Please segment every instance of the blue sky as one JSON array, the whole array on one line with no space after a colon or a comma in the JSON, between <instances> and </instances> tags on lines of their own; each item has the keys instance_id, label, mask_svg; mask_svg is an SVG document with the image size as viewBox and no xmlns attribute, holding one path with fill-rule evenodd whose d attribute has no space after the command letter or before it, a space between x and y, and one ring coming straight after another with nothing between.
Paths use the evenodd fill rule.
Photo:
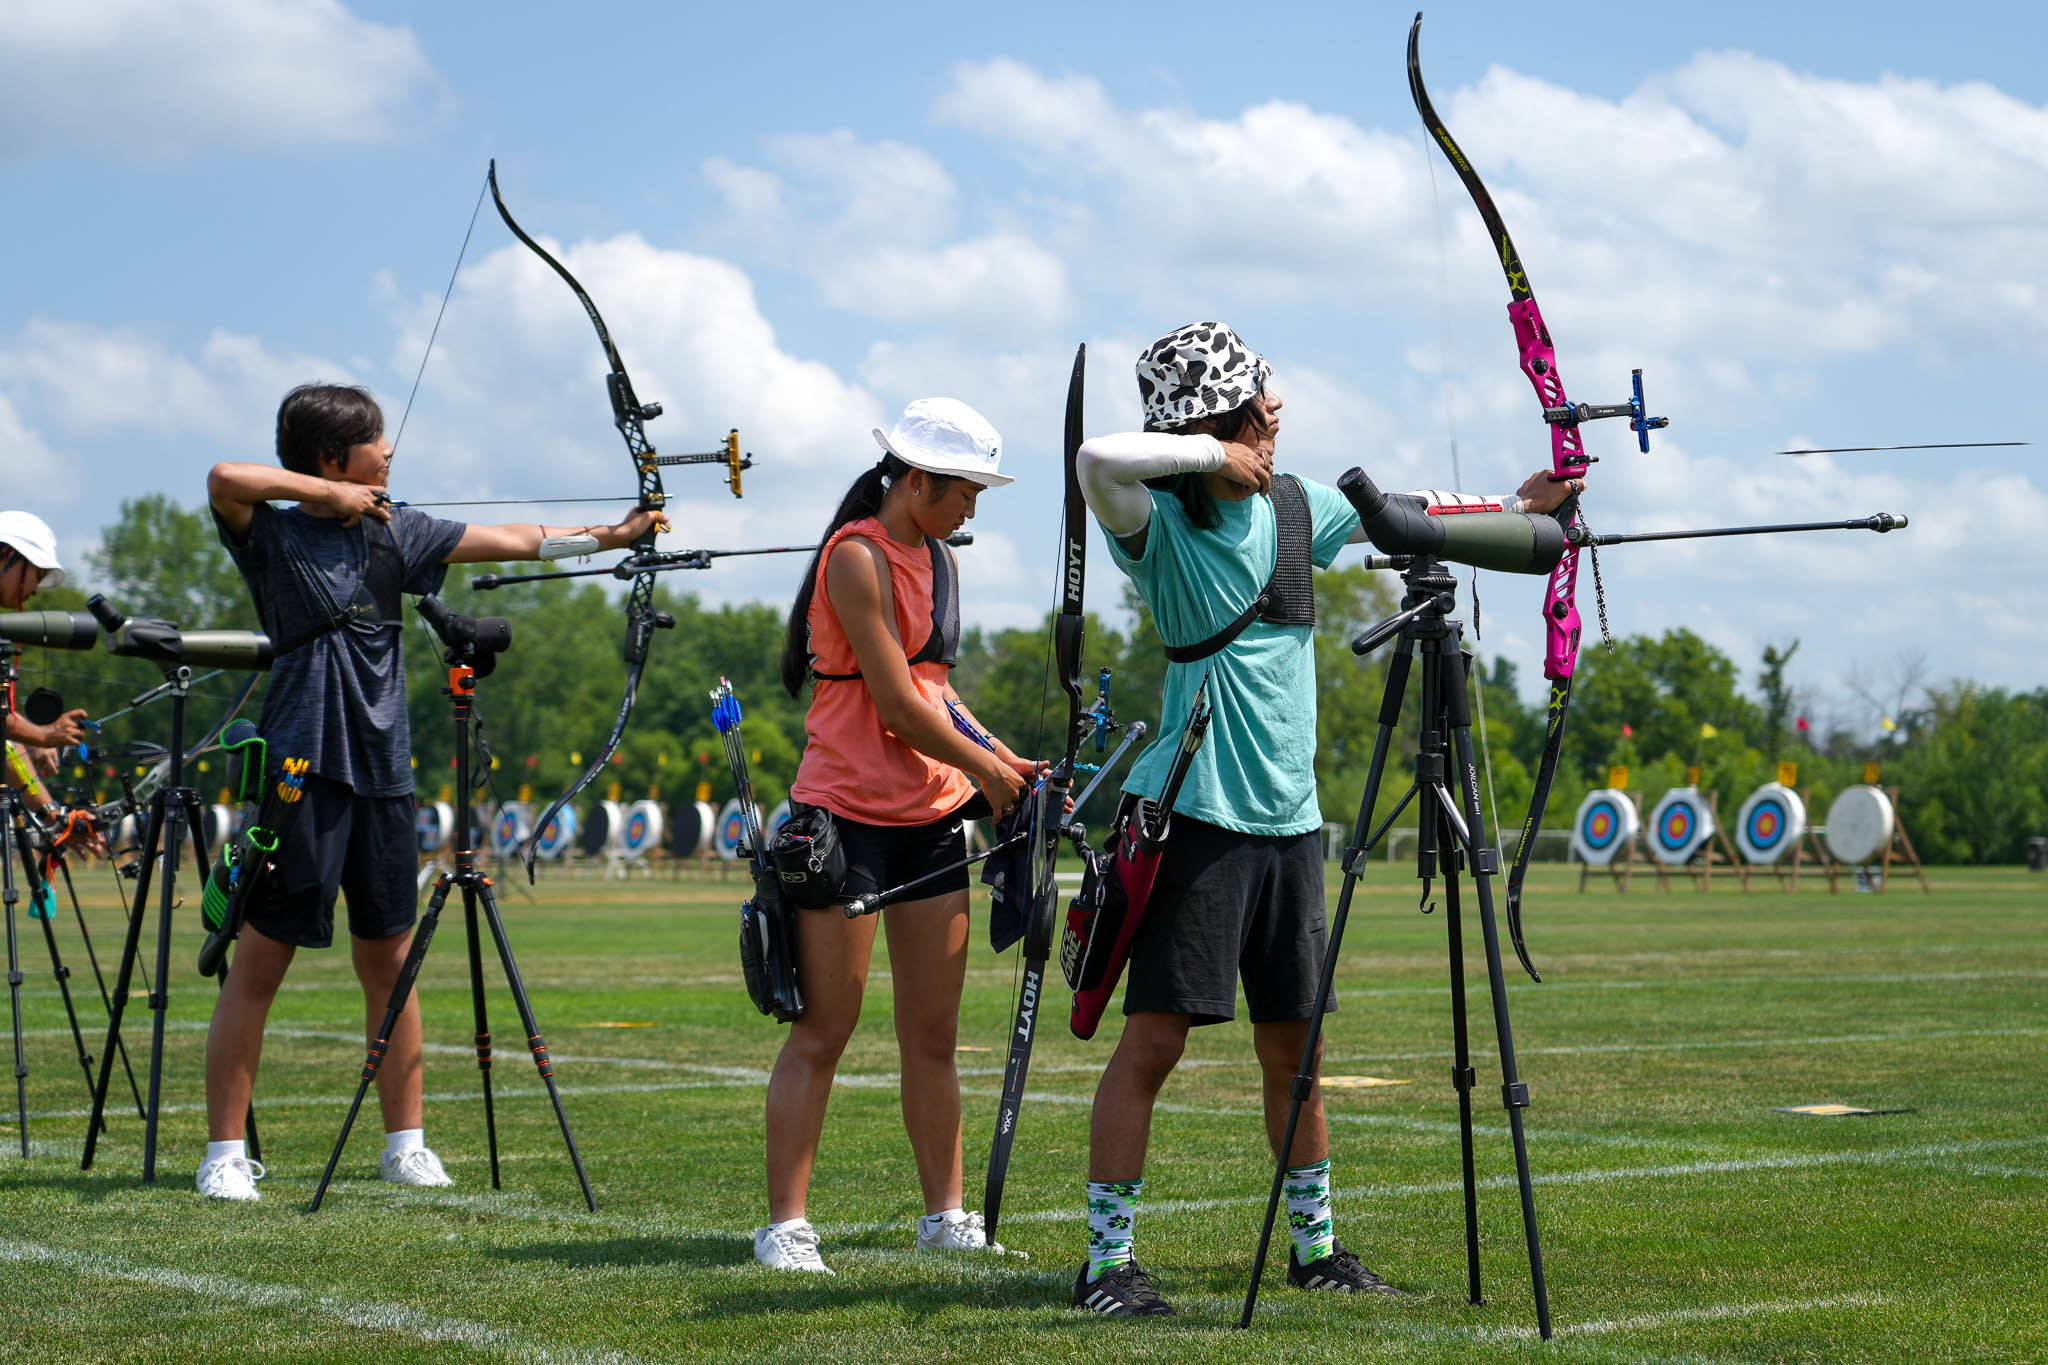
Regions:
<instances>
[{"instance_id":1,"label":"blue sky","mask_svg":"<svg viewBox=\"0 0 2048 1365\"><path fill-rule=\"evenodd\" d=\"M1327 480L1356 462L1393 487L1450 485L1447 393L1468 490L1508 488L1548 457L1476 215L1441 160L1428 162L1404 80L1405 6L764 7L276 4L270 0L0 4L0 173L8 181L10 268L0 280L0 459L9 501L42 510L76 556L122 497L158 488L195 503L213 460L269 458L270 417L285 387L318 376L368 383L397 419L490 157L515 215L566 257L598 300L668 449L704 449L735 424L760 462L736 504L703 472L675 471L679 547L786 543L814 530L873 449L865 430L919 394L949 392L981 407L1005 433L1017 485L985 499L964 570L971 619L1021 625L1049 602L1062 376L1076 341L1091 345L1090 429L1135 423L1129 360L1147 339L1190 319L1222 316L1269 356L1289 401L1281 464ZM1618 631L1690 625L1751 667L1762 644L1804 638L1796 669L1817 713L1865 724L1849 682L1882 691L1919 649L1925 675L2040 686L2048 587L2043 448L1787 459L1780 446L2043 438L2048 327L2034 263L2048 256L2048 20L2030 6L1721 5L1712 7L1460 4L1430 11L1422 58L1437 104L1501 202L1553 331L1573 398L1613 402L1638 364L1671 428L1649 457L1598 427L1589 519L1602 530L1910 512L1906 535L1614 551L1603 558ZM628 493L588 322L485 208L405 435L395 482L412 499ZM1487 579L1484 649L1538 668L1537 584ZM795 563L740 560L680 583L714 600L787 597ZM1114 574L1099 560L1092 604L1115 604Z\"/></svg>"}]
</instances>

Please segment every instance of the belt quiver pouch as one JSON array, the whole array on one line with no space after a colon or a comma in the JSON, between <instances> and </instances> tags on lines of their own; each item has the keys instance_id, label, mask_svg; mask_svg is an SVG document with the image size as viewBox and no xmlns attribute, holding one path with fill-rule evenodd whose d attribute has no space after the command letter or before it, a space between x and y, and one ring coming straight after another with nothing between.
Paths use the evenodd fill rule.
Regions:
<instances>
[{"instance_id":1,"label":"belt quiver pouch","mask_svg":"<svg viewBox=\"0 0 2048 1365\"><path fill-rule=\"evenodd\" d=\"M829 810L792 802L791 815L772 839L769 855L785 897L798 908L818 910L840 905L849 862Z\"/></svg>"},{"instance_id":2,"label":"belt quiver pouch","mask_svg":"<svg viewBox=\"0 0 2048 1365\"><path fill-rule=\"evenodd\" d=\"M751 864L756 893L741 906L740 956L743 978L750 998L759 1012L785 1023L799 1019L805 1010L796 974L794 913L784 895L781 880L772 868L755 861Z\"/></svg>"}]
</instances>

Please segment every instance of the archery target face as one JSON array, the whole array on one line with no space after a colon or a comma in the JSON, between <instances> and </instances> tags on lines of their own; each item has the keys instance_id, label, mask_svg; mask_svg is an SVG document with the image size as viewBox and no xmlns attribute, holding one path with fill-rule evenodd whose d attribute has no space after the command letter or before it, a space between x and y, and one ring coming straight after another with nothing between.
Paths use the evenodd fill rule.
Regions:
<instances>
[{"instance_id":1,"label":"archery target face","mask_svg":"<svg viewBox=\"0 0 2048 1365\"><path fill-rule=\"evenodd\" d=\"M1677 787L1666 793L1653 810L1650 825L1650 842L1653 855L1666 865L1683 865L1713 836L1713 822L1703 797L1695 787Z\"/></svg>"},{"instance_id":2,"label":"archery target face","mask_svg":"<svg viewBox=\"0 0 2048 1365\"><path fill-rule=\"evenodd\" d=\"M651 800L642 800L632 804L627 813L623 833L622 850L627 858L644 858L648 852L659 844L663 830L663 813L659 804Z\"/></svg>"},{"instance_id":3,"label":"archery target face","mask_svg":"<svg viewBox=\"0 0 2048 1365\"><path fill-rule=\"evenodd\" d=\"M745 825L740 801L734 797L728 801L720 811L716 834L716 851L719 857L730 860L738 859L739 848L745 836Z\"/></svg>"},{"instance_id":4,"label":"archery target face","mask_svg":"<svg viewBox=\"0 0 2048 1365\"><path fill-rule=\"evenodd\" d=\"M514 801L503 804L493 826L493 846L499 857L506 858L513 857L532 834L532 812L524 802Z\"/></svg>"},{"instance_id":5,"label":"archery target face","mask_svg":"<svg viewBox=\"0 0 2048 1365\"><path fill-rule=\"evenodd\" d=\"M574 806L566 806L555 815L541 831L537 846L538 857L547 860L558 859L576 843L580 830L580 815Z\"/></svg>"},{"instance_id":6,"label":"archery target face","mask_svg":"<svg viewBox=\"0 0 2048 1365\"><path fill-rule=\"evenodd\" d=\"M1831 803L1823 833L1830 852L1840 862L1850 864L1866 863L1879 856L1891 842L1896 818L1889 797L1878 787L1859 784L1846 787Z\"/></svg>"},{"instance_id":7,"label":"archery target face","mask_svg":"<svg viewBox=\"0 0 2048 1365\"><path fill-rule=\"evenodd\" d=\"M1582 802L1575 819L1572 836L1572 848L1583 861L1594 866L1607 866L1637 834L1640 823L1636 808L1624 792L1612 787L1591 791Z\"/></svg>"},{"instance_id":8,"label":"archery target face","mask_svg":"<svg viewBox=\"0 0 2048 1365\"><path fill-rule=\"evenodd\" d=\"M416 832L419 850L423 855L437 852L448 843L453 834L455 822L453 809L448 803L436 801L421 805L416 812Z\"/></svg>"},{"instance_id":9,"label":"archery target face","mask_svg":"<svg viewBox=\"0 0 2048 1365\"><path fill-rule=\"evenodd\" d=\"M1806 813L1803 802L1797 793L1773 781L1760 787L1744 802L1738 814L1736 842L1744 857L1752 864L1767 865L1775 862L1799 842L1805 831Z\"/></svg>"}]
</instances>

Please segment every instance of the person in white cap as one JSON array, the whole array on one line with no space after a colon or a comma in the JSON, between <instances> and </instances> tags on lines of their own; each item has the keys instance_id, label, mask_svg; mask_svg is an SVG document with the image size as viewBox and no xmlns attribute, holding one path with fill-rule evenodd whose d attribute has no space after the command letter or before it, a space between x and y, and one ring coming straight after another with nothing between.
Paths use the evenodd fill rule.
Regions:
<instances>
[{"instance_id":1,"label":"person in white cap","mask_svg":"<svg viewBox=\"0 0 2048 1365\"><path fill-rule=\"evenodd\" d=\"M968 938L968 888L963 821L978 814L999 817L1016 805L1039 766L990 736L986 748L967 733L981 730L947 681L959 639L958 575L946 539L974 515L980 492L1012 482L1000 472L1001 438L981 414L954 398L912 401L890 431L873 430L883 456L852 485L835 511L791 609L781 670L783 685L799 701L809 692L804 753L790 794L793 809L826 811L849 858L842 898L848 900L938 872L921 896L885 908L903 1107L927 1214L918 1221L916 1245L927 1250L988 1250L980 1215L964 1211L960 1103L955 1044ZM755 1232L756 1258L775 1269L829 1273L804 1210L836 1067L859 1016L878 916L850 919L830 909L798 912L795 958L806 1011L791 1027L770 1079L765 1110L769 1224Z\"/></svg>"},{"instance_id":2,"label":"person in white cap","mask_svg":"<svg viewBox=\"0 0 2048 1365\"><path fill-rule=\"evenodd\" d=\"M0 511L0 608L19 611L42 589L60 587L67 576L59 561L53 531L40 517L23 510ZM17 711L9 710L7 737L27 749L36 770L46 775L55 771L57 750L84 742L86 710L72 710L43 726L32 722Z\"/></svg>"},{"instance_id":3,"label":"person in white cap","mask_svg":"<svg viewBox=\"0 0 2048 1365\"><path fill-rule=\"evenodd\" d=\"M1077 477L1116 562L1149 605L1169 659L1159 733L1128 773L1123 790L1156 801L1182 736L1194 691L1205 682L1213 719L1179 793L1159 871L1126 965L1125 1027L1094 1096L1086 1202L1090 1246L1073 1291L1073 1306L1110 1315L1164 1315L1173 1312L1132 1254L1153 1106L1195 1026L1233 1020L1240 979L1250 1015L1270 1143L1278 1145L1319 982L1326 928L1315 770L1317 700L1310 563L1327 568L1345 543L1364 539L1356 512L1335 488L1273 471L1281 408L1268 364L1224 324L1202 321L1177 329L1147 347L1136 364L1145 431L1090 438L1077 453ZM1331 1209L1327 1127L1318 1084L1304 1107L1285 1182L1291 1236L1288 1283L1303 1289L1397 1294L1336 1239ZM1485 499L1431 493L1431 500L1542 514L1579 489L1551 481L1547 472L1531 476L1517 495Z\"/></svg>"}]
</instances>

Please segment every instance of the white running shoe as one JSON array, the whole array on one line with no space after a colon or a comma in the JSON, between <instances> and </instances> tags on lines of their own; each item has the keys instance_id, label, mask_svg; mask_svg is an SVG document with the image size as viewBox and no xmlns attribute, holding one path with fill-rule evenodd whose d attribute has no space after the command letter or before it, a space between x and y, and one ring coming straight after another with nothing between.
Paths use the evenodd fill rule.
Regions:
<instances>
[{"instance_id":1,"label":"white running shoe","mask_svg":"<svg viewBox=\"0 0 2048 1365\"><path fill-rule=\"evenodd\" d=\"M987 1243L983 1217L979 1212L965 1212L957 1209L947 1211L936 1221L928 1216L917 1220L917 1249L931 1251L988 1251L998 1255L1005 1254L1002 1245Z\"/></svg>"},{"instance_id":2,"label":"white running shoe","mask_svg":"<svg viewBox=\"0 0 2048 1365\"><path fill-rule=\"evenodd\" d=\"M261 1197L254 1183L266 1174L263 1164L241 1156L229 1155L206 1160L198 1170L196 1184L198 1191L207 1197L227 1201L257 1201Z\"/></svg>"},{"instance_id":3,"label":"white running shoe","mask_svg":"<svg viewBox=\"0 0 2048 1365\"><path fill-rule=\"evenodd\" d=\"M422 1146L406 1149L396 1154L387 1153L382 1159L380 1169L381 1178L387 1182L404 1186L440 1188L452 1186L454 1182L446 1172L438 1157L429 1149Z\"/></svg>"},{"instance_id":4,"label":"white running shoe","mask_svg":"<svg viewBox=\"0 0 2048 1365\"><path fill-rule=\"evenodd\" d=\"M755 1229L754 1239L755 1255L760 1263L772 1269L830 1275L835 1274L823 1262L818 1250L819 1234L807 1220L799 1218L783 1223Z\"/></svg>"}]
</instances>

